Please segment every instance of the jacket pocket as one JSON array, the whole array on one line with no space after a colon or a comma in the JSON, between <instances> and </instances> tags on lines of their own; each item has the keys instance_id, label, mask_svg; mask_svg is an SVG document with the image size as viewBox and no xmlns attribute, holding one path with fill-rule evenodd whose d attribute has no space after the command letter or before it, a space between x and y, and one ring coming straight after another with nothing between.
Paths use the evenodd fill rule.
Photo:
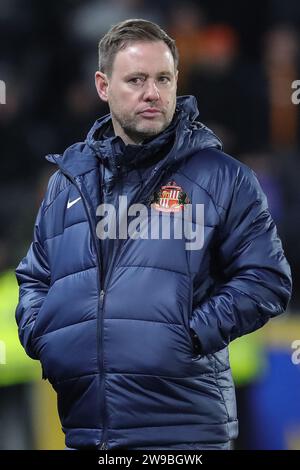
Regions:
<instances>
[{"instance_id":1,"label":"jacket pocket","mask_svg":"<svg viewBox=\"0 0 300 470\"><path fill-rule=\"evenodd\" d=\"M191 353L192 357L192 360L196 360L200 358L201 356L201 351L199 348L197 341L197 336L195 339L193 332L189 327L184 324L184 326L183 324L185 334L188 339L190 346Z\"/></svg>"},{"instance_id":2,"label":"jacket pocket","mask_svg":"<svg viewBox=\"0 0 300 470\"><path fill-rule=\"evenodd\" d=\"M193 282L191 278L190 283L189 302L188 311L187 326L185 326L186 331L189 337L190 342L192 350L193 357L192 360L196 360L200 358L201 356L201 350L199 341L197 337L193 331L190 327L191 318L193 313L193 293L194 295Z\"/></svg>"}]
</instances>

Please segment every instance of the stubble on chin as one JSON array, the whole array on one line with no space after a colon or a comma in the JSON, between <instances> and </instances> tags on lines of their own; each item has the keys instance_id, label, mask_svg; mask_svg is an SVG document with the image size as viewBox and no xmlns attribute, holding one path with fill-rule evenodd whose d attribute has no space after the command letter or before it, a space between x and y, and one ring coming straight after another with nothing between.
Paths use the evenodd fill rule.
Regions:
<instances>
[{"instance_id":1,"label":"stubble on chin","mask_svg":"<svg viewBox=\"0 0 300 470\"><path fill-rule=\"evenodd\" d=\"M140 121L144 118L140 118L138 117L130 119L114 115L114 119L118 122L119 126L123 129L124 133L136 140L144 140L155 136L161 133L167 127L169 123L164 120L157 123L146 122L144 123Z\"/></svg>"},{"instance_id":2,"label":"stubble on chin","mask_svg":"<svg viewBox=\"0 0 300 470\"><path fill-rule=\"evenodd\" d=\"M174 115L175 109L174 105L174 111L170 114L166 115L166 110L162 111L162 114L157 123L155 122L148 121L143 117L136 114L129 115L124 113L116 106L115 109L111 109L111 114L114 121L116 121L126 135L127 135L132 139L138 141L142 141L148 138L154 137L158 135L164 131L168 127L172 120Z\"/></svg>"}]
</instances>

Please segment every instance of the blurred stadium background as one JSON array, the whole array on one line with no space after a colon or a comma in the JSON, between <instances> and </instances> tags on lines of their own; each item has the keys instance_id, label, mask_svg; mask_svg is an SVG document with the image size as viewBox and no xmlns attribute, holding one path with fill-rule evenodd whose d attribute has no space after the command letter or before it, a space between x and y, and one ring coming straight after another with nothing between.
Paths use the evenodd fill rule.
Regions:
<instances>
[{"instance_id":1,"label":"blurred stadium background","mask_svg":"<svg viewBox=\"0 0 300 470\"><path fill-rule=\"evenodd\" d=\"M181 55L178 94L194 94L198 100L201 120L222 138L225 150L254 169L268 198L271 212L275 220L293 271L294 293L287 314L272 322L261 331L238 340L232 344L230 351L237 391L241 435L235 445L237 449L300 449L300 355L292 347L293 342L300 339L300 106L292 103L292 82L300 78L299 60L300 4L298 0L255 0L247 2L207 0L175 2L171 0L67 0L47 2L36 0L0 0L0 79L6 83L6 104L0 104L0 399L0 449L64 449L63 437L57 418L55 396L47 382L41 380L40 365L26 357L18 341L14 315L18 292L13 270L27 251L31 239L34 220L47 181L54 168L43 159L47 153L59 153L72 143L83 139L95 119L108 111L96 95L93 76L97 66L97 42L112 24L127 18L139 17L156 21L175 38Z\"/></svg>"}]
</instances>

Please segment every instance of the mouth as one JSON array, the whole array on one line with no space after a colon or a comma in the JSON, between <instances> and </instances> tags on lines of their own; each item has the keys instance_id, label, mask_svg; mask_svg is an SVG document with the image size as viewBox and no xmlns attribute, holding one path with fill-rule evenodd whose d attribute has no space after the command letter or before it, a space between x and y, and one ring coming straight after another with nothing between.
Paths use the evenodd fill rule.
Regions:
<instances>
[{"instance_id":1,"label":"mouth","mask_svg":"<svg viewBox=\"0 0 300 470\"><path fill-rule=\"evenodd\" d=\"M146 108L146 109L140 112L139 114L145 117L149 117L152 118L162 114L162 113L159 109L155 108Z\"/></svg>"}]
</instances>

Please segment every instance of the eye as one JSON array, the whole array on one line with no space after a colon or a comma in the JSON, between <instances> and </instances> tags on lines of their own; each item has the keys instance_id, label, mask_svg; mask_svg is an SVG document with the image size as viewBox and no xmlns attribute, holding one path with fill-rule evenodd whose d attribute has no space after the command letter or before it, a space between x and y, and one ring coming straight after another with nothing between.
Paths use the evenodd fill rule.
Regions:
<instances>
[{"instance_id":1,"label":"eye","mask_svg":"<svg viewBox=\"0 0 300 470\"><path fill-rule=\"evenodd\" d=\"M131 83L137 85L142 83L143 81L144 80L140 77L134 77L130 79L129 78L129 83Z\"/></svg>"},{"instance_id":2,"label":"eye","mask_svg":"<svg viewBox=\"0 0 300 470\"><path fill-rule=\"evenodd\" d=\"M159 81L162 83L166 83L170 82L170 78L167 76L161 76L160 78L159 76Z\"/></svg>"}]
</instances>

